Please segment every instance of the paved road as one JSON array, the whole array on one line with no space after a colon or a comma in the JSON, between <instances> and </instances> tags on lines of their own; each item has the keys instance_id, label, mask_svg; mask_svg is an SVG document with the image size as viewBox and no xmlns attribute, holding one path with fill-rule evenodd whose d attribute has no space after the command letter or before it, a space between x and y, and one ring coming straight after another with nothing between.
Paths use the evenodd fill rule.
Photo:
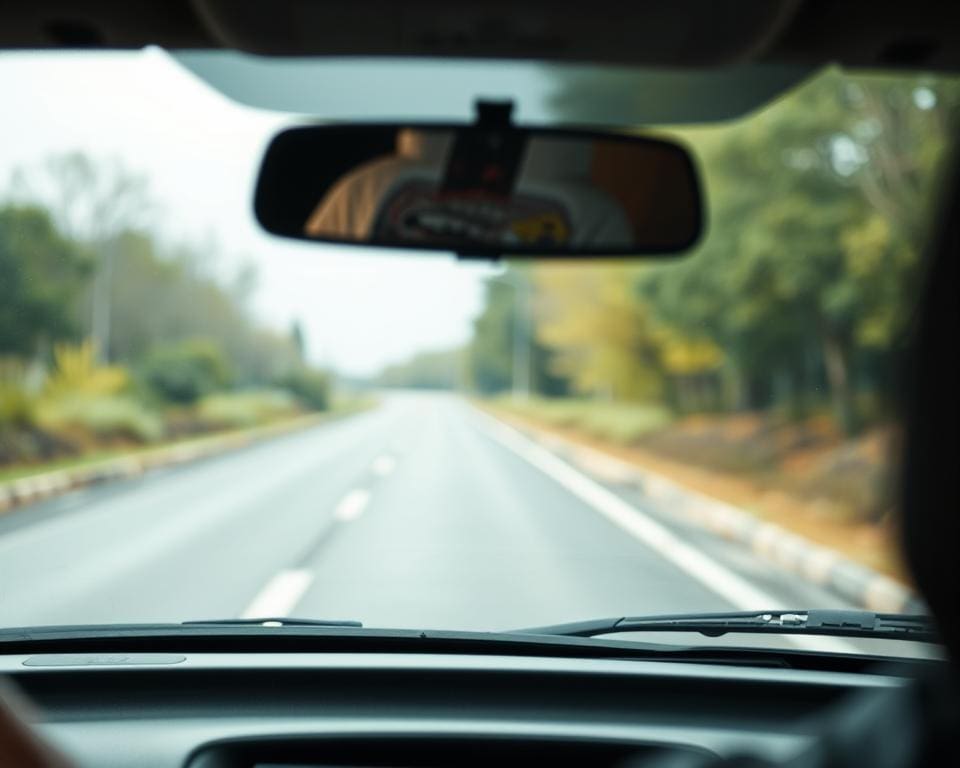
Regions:
<instances>
[{"instance_id":1,"label":"paved road","mask_svg":"<svg viewBox=\"0 0 960 768\"><path fill-rule=\"evenodd\" d=\"M566 465L554 467L535 446L450 394L397 394L375 410L217 458L102 487L88 489L0 516L0 624L11 626L74 623L166 621L219 617L277 615L360 619L368 626L501 629L612 615L770 607L841 606L835 597L774 570L737 547L680 527L647 501L600 485ZM668 541L637 534L630 521L611 516L611 505L666 534ZM765 600L764 606L741 605L747 599Z\"/></svg>"}]
</instances>

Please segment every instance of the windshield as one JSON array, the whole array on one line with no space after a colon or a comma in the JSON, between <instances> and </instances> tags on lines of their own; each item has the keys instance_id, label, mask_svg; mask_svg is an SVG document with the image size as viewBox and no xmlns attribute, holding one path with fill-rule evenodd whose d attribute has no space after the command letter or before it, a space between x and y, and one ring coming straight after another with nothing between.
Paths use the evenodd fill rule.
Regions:
<instances>
[{"instance_id":1,"label":"windshield","mask_svg":"<svg viewBox=\"0 0 960 768\"><path fill-rule=\"evenodd\" d=\"M165 52L153 49L129 54L0 54L5 139L0 152L0 625L14 626L277 617L352 619L374 627L502 630L613 616L789 608L862 608L898 614L922 611L895 545L899 363L909 331L960 91L957 80L923 75L862 75L826 68L756 112L729 122L655 128L692 150L703 178L708 216L706 236L687 258L487 264L446 257L293 243L265 235L253 219L251 202L258 163L271 135L301 118L230 101ZM643 109L644 89L629 71L519 65L513 80L499 64L471 68L470 93L451 87L447 64L317 63L298 81L328 118L465 118L475 96L512 95L519 119L643 128L627 116ZM418 93L407 115L396 92Z\"/></svg>"}]
</instances>

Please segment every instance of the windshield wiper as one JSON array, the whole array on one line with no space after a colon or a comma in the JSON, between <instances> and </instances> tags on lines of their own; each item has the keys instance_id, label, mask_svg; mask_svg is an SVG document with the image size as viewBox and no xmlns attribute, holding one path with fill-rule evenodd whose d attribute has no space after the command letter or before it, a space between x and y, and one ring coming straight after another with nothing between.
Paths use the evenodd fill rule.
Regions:
<instances>
[{"instance_id":1,"label":"windshield wiper","mask_svg":"<svg viewBox=\"0 0 960 768\"><path fill-rule=\"evenodd\" d=\"M578 637L585 637L634 632L690 632L716 637L731 633L751 633L820 635L928 642L940 642L932 619L921 615L882 614L865 611L824 609L820 610L795 610L690 614L609 618L519 630L523 633Z\"/></svg>"},{"instance_id":2,"label":"windshield wiper","mask_svg":"<svg viewBox=\"0 0 960 768\"><path fill-rule=\"evenodd\" d=\"M308 626L331 627L345 627L362 628L362 622L350 620L333 620L281 617L247 618L200 620L193 620L182 622L183 625L260 626L276 627L281 626Z\"/></svg>"}]
</instances>

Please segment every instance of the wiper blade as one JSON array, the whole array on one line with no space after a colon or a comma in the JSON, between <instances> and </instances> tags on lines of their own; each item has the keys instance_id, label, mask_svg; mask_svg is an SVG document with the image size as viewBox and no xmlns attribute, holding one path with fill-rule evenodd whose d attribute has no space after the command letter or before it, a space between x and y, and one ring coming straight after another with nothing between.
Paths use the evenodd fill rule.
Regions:
<instances>
[{"instance_id":1,"label":"wiper blade","mask_svg":"<svg viewBox=\"0 0 960 768\"><path fill-rule=\"evenodd\" d=\"M350 620L336 620L314 619L283 617L245 618L201 620L193 620L182 622L183 625L248 626L265 626L269 627L288 626L350 627L362 628L362 622Z\"/></svg>"},{"instance_id":2,"label":"wiper blade","mask_svg":"<svg viewBox=\"0 0 960 768\"><path fill-rule=\"evenodd\" d=\"M519 630L524 633L579 637L585 637L634 632L688 632L717 637L732 633L788 634L863 637L874 639L905 640L933 643L940 642L934 625L929 617L921 615L883 614L864 611L823 609L664 615L654 616L609 618Z\"/></svg>"}]
</instances>

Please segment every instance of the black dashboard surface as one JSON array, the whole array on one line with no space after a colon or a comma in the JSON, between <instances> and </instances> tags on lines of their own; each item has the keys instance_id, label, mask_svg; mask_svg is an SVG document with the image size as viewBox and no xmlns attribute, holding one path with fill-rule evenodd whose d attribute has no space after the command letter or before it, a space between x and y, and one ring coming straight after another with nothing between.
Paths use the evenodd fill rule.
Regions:
<instances>
[{"instance_id":1,"label":"black dashboard surface","mask_svg":"<svg viewBox=\"0 0 960 768\"><path fill-rule=\"evenodd\" d=\"M536 764L554 754L557 765L617 765L625 755L666 748L706 750L723 756L744 751L782 759L800 749L816 735L831 707L853 694L901 687L907 679L891 673L821 671L607 658L599 659L400 653L188 653L12 654L0 656L0 674L9 675L43 712L42 730L82 766L229 768L268 764L305 765L419 765L468 764L470 754L489 762L504 762L503 754Z\"/></svg>"}]
</instances>

